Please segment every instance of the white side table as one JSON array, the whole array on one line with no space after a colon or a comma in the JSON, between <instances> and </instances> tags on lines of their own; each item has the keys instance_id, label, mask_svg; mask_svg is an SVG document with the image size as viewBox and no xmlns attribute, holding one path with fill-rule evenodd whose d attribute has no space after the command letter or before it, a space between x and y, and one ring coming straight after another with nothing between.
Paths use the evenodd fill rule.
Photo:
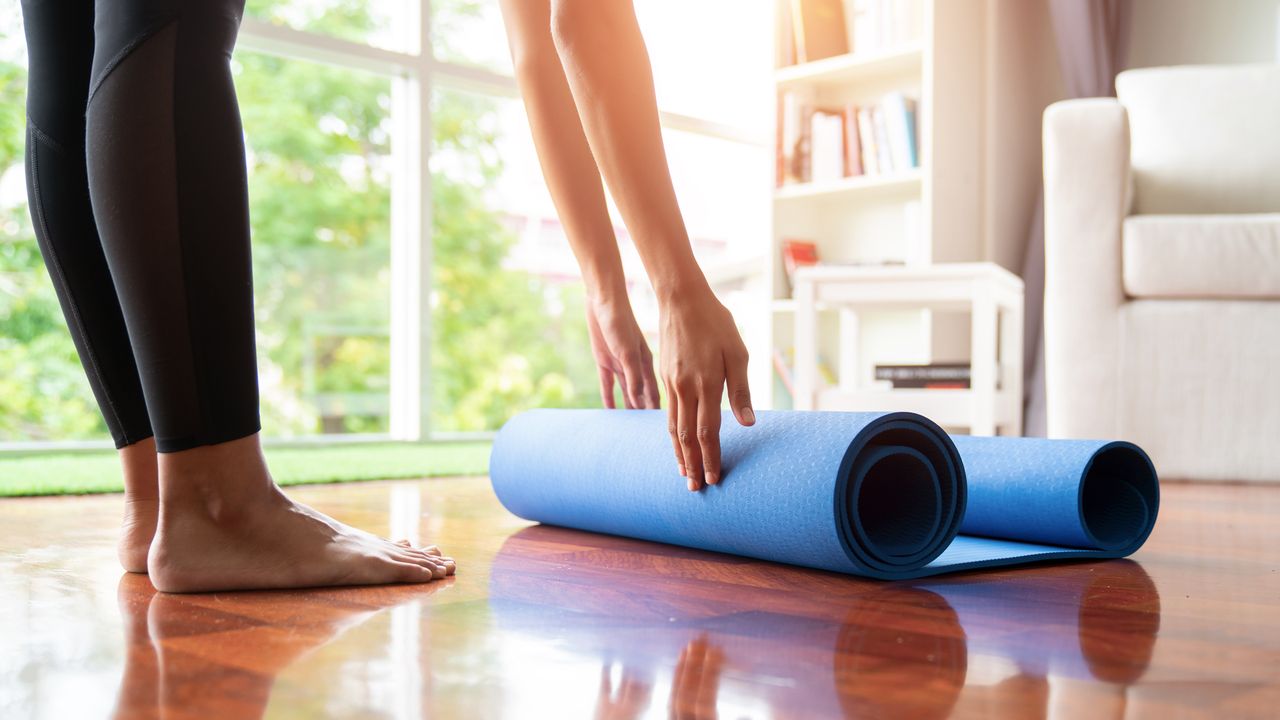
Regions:
<instances>
[{"instance_id":1,"label":"white side table","mask_svg":"<svg viewBox=\"0 0 1280 720\"><path fill-rule=\"evenodd\" d=\"M917 267L867 267L815 266L798 269L795 276L795 408L799 410L915 411L949 427L967 427L973 435L1021 434L1022 414L1023 283L1020 278L995 264L983 262L926 265ZM857 350L857 312L874 309L923 309L971 312L971 380L969 389L901 389L891 390L860 388L844 374L856 365L850 356ZM837 308L841 314L841 382L840 387L818 390L818 308Z\"/></svg>"}]
</instances>

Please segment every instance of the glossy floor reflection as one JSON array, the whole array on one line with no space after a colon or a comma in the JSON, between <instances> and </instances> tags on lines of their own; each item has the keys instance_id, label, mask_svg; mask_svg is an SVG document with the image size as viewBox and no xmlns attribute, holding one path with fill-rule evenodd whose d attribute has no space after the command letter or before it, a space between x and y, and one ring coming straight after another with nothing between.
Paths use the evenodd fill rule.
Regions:
<instances>
[{"instance_id":1,"label":"glossy floor reflection","mask_svg":"<svg viewBox=\"0 0 1280 720\"><path fill-rule=\"evenodd\" d=\"M1056 565L891 584L523 523L502 511L482 478L304 488L295 493L327 513L383 534L437 541L460 561L457 579L427 586L196 595L158 595L144 577L120 574L112 552L119 497L0 500L0 718L102 717L636 718L997 717L1081 718L1274 717L1280 694L1280 488L1168 486L1155 534L1134 560Z\"/></svg>"}]
</instances>

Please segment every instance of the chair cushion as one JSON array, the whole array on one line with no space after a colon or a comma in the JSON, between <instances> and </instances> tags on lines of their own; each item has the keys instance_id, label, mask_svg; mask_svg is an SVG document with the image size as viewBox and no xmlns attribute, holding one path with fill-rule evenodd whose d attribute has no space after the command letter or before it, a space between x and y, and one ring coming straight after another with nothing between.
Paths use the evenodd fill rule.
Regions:
<instances>
[{"instance_id":1,"label":"chair cushion","mask_svg":"<svg viewBox=\"0 0 1280 720\"><path fill-rule=\"evenodd\" d=\"M1152 68L1123 72L1116 80L1118 98L1128 111L1131 133L1131 158L1134 189L1134 214L1253 213L1280 212L1280 98L1280 64Z\"/></svg>"},{"instance_id":2,"label":"chair cushion","mask_svg":"<svg viewBox=\"0 0 1280 720\"><path fill-rule=\"evenodd\" d=\"M1280 298L1280 214L1255 214L1251 215L1137 215L1125 219L1123 230L1123 275L1125 292L1133 298Z\"/></svg>"}]
</instances>

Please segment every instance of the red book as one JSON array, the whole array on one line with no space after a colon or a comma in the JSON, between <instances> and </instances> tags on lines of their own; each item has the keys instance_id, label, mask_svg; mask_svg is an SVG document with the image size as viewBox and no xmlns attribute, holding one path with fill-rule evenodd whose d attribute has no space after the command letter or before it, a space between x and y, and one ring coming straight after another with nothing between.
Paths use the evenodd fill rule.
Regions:
<instances>
[{"instance_id":1,"label":"red book","mask_svg":"<svg viewBox=\"0 0 1280 720\"><path fill-rule=\"evenodd\" d=\"M816 244L810 241L792 240L784 240L782 244L782 251L785 271L789 280L793 280L796 269L800 267L815 265L818 261L818 253Z\"/></svg>"}]
</instances>

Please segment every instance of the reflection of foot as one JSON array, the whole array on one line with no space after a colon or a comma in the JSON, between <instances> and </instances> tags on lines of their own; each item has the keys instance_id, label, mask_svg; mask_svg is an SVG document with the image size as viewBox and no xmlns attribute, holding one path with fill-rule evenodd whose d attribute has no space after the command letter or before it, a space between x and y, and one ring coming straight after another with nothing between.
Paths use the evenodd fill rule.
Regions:
<instances>
[{"instance_id":1,"label":"reflection of foot","mask_svg":"<svg viewBox=\"0 0 1280 720\"><path fill-rule=\"evenodd\" d=\"M674 720L714 720L717 716L716 708L720 675L724 657L719 647L709 642L706 634L702 634L688 644L682 652L674 672L670 702L670 717Z\"/></svg>"},{"instance_id":2,"label":"reflection of foot","mask_svg":"<svg viewBox=\"0 0 1280 720\"><path fill-rule=\"evenodd\" d=\"M151 579L157 589L170 592L266 589L425 582L454 573L455 563L433 547L422 549L383 539L343 524L286 497L271 479L256 434L232 441L159 455L160 514L148 561Z\"/></svg>"},{"instance_id":3,"label":"reflection of foot","mask_svg":"<svg viewBox=\"0 0 1280 720\"><path fill-rule=\"evenodd\" d=\"M453 583L449 578L428 587L368 587L214 595L171 595L155 592L145 576L125 575L120 585L120 603L129 650L116 711L117 717L152 717L176 711L191 717L261 717L276 678L285 668L386 608L418 600Z\"/></svg>"},{"instance_id":4,"label":"reflection of foot","mask_svg":"<svg viewBox=\"0 0 1280 720\"><path fill-rule=\"evenodd\" d=\"M132 573L146 573L149 548L156 530L159 502L156 498L137 498L126 492L125 496L123 521L117 547L119 561L125 570Z\"/></svg>"},{"instance_id":5,"label":"reflection of foot","mask_svg":"<svg viewBox=\"0 0 1280 720\"><path fill-rule=\"evenodd\" d=\"M156 592L146 577L134 574L124 574L118 586L117 599L122 619L126 646L124 668L113 717L125 717L154 716L157 704L157 684L159 669L147 626L147 618L149 607Z\"/></svg>"},{"instance_id":6,"label":"reflection of foot","mask_svg":"<svg viewBox=\"0 0 1280 720\"><path fill-rule=\"evenodd\" d=\"M185 592L424 582L454 573L454 561L441 556L438 548L421 549L389 541L350 527L289 499L272 484L265 484L253 497L233 503L165 502L149 560L150 576L158 589L169 592Z\"/></svg>"}]
</instances>

